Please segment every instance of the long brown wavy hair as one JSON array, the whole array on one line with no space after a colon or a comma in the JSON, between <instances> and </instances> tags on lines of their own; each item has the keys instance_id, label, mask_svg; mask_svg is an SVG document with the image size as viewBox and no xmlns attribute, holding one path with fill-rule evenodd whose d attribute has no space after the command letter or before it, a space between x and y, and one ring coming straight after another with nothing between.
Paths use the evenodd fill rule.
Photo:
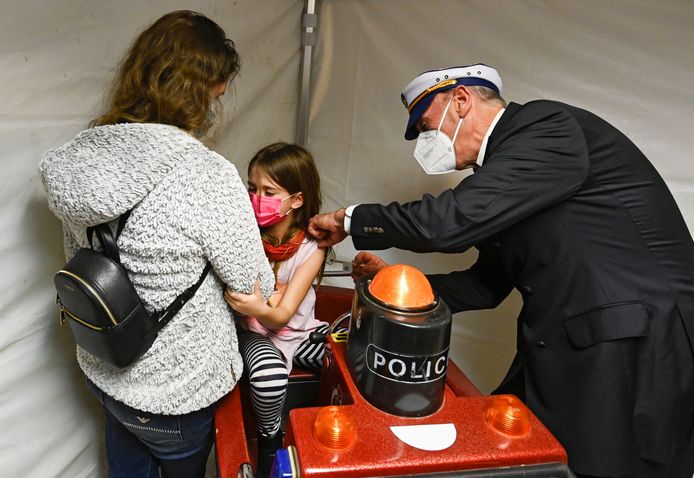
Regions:
<instances>
[{"instance_id":1,"label":"long brown wavy hair","mask_svg":"<svg viewBox=\"0 0 694 478\"><path fill-rule=\"evenodd\" d=\"M175 126L190 132L205 130L213 125L208 113L213 101L211 95L212 89L222 83L231 81L240 68L239 57L232 40L228 39L223 29L209 18L197 12L182 10L170 13L158 19L138 36L122 61L112 87L107 111L91 122L91 126L96 126L120 123L161 123Z\"/></svg>"}]
</instances>

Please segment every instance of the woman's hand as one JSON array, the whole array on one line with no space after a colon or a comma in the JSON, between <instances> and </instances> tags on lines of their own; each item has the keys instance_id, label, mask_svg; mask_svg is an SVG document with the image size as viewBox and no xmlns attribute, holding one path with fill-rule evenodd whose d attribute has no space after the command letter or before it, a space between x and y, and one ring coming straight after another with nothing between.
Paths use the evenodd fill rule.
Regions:
<instances>
[{"instance_id":1,"label":"woman's hand","mask_svg":"<svg viewBox=\"0 0 694 478\"><path fill-rule=\"evenodd\" d=\"M235 292L227 287L224 293L224 298L230 307L241 314L248 316L256 317L264 314L268 306L265 302L260 288L260 284L258 280L256 280L254 292L253 294L247 294Z\"/></svg>"},{"instance_id":2,"label":"woman's hand","mask_svg":"<svg viewBox=\"0 0 694 478\"><path fill-rule=\"evenodd\" d=\"M364 275L371 273L376 273L390 265L384 261L377 255L367 252L359 252L354 258L352 262L352 273L351 275L354 281L355 281Z\"/></svg>"}]
</instances>

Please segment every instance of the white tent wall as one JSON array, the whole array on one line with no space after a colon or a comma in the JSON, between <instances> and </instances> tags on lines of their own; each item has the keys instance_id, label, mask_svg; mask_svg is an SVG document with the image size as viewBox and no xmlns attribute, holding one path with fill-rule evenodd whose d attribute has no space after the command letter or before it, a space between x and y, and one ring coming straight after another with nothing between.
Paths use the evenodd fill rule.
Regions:
<instances>
[{"instance_id":1,"label":"white tent wall","mask_svg":"<svg viewBox=\"0 0 694 478\"><path fill-rule=\"evenodd\" d=\"M413 145L402 138L406 116L399 99L400 90L418 73L429 68L483 61L499 69L506 85L504 97L517 103L546 97L582 106L604 116L633 139L655 164L670 186L690 227L694 227L694 172L689 165L694 127L694 6L690 0L626 0L566 2L562 0L324 0L319 3L318 41L315 53L309 143L321 170L326 211L348 204L413 200L425 192L437 193L456 184L464 173L427 178L411 156ZM0 306L0 478L104 476L99 411L84 386L69 330L57 326L51 275L63 263L60 225L48 210L36 170L41 153L68 140L100 111L105 90L127 46L142 28L162 14L180 8L199 10L219 22L239 47L243 69L225 99L227 122L212 147L235 163L245 178L245 167L254 150L272 141L294 139L299 74L302 0L170 1L165 0L97 2L89 0L38 1L4 0L0 28L0 146L3 177L0 192L0 262L2 294ZM499 381L515 350L515 319L520 301L515 293L496 310L464 313L454 321L452 357L484 392ZM388 261L410 263L429 273L467 268L475 259L474 251L461 255L421 255L387 249L380 254ZM336 248L339 259L350 260L355 252L349 239ZM352 285L348 280L331 282Z\"/></svg>"},{"instance_id":2,"label":"white tent wall","mask_svg":"<svg viewBox=\"0 0 694 478\"><path fill-rule=\"evenodd\" d=\"M3 0L0 22L0 148L3 180L0 192L0 268L2 272L0 309L0 478L105 476L100 411L86 388L75 359L74 344L69 330L58 326L51 275L64 263L60 224L49 212L37 170L40 154L69 140L99 113L116 66L135 36L150 23L167 12L184 8L202 12L220 24L235 42L241 56L242 70L223 100L227 122L212 147L236 164L243 177L250 157L262 145L282 139L293 141L298 103L302 0L188 1L138 0L104 1L80 0L48 1Z\"/></svg>"},{"instance_id":3,"label":"white tent wall","mask_svg":"<svg viewBox=\"0 0 694 478\"><path fill-rule=\"evenodd\" d=\"M694 226L694 170L691 166L694 122L694 4L691 0L609 0L524 0L377 0L323 0L319 12L318 41L315 54L309 145L318 161L323 183L325 211L357 203L417 200L426 191L435 195L457 184L465 172L428 178L411 155L415 144L402 139L407 116L399 97L404 86L420 72L434 68L482 62L498 68L505 84L504 98L521 103L540 98L555 99L594 111L623 131L643 150L664 177L679 204L691 231ZM515 352L515 320L521 303L517 291L495 310L461 313L454 320L451 355L482 391L487 392L498 384ZM391 249L378 253L390 263L411 263L426 272L446 272L469 267L477 257L474 251L462 255L416 254ZM355 252L349 239L336 247L337 258L350 260Z\"/></svg>"}]
</instances>

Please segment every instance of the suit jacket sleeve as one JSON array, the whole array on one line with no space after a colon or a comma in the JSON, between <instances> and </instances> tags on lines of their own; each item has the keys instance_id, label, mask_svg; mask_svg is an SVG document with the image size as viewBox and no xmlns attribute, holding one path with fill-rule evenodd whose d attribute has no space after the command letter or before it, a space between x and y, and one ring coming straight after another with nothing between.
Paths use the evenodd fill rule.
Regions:
<instances>
[{"instance_id":1,"label":"suit jacket sleeve","mask_svg":"<svg viewBox=\"0 0 694 478\"><path fill-rule=\"evenodd\" d=\"M589 162L586 143L578 123L560 104L547 101L537 101L521 107L511 104L501 118L489 140L488 157L482 167L474 174L466 178L454 189L446 190L437 197L427 194L420 200L402 204L394 202L387 205L363 204L356 207L353 213L350 232L356 249L376 250L392 247L419 252L460 252L544 208L560 202L578 190L586 178Z\"/></svg>"},{"instance_id":2,"label":"suit jacket sleeve","mask_svg":"<svg viewBox=\"0 0 694 478\"><path fill-rule=\"evenodd\" d=\"M463 271L456 271L446 274L436 274L426 275L436 294L450 307L452 313L468 310L475 310L493 308L500 304L509 294L513 286L502 273L496 261L496 256L484 248L480 248L480 253L477 261L470 269Z\"/></svg>"}]
</instances>

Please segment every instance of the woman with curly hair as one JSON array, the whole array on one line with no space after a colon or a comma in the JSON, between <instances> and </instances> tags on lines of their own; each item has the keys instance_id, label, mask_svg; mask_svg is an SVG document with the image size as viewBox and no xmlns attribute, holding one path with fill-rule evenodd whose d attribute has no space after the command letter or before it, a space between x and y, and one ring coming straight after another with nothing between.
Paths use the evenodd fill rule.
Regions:
<instances>
[{"instance_id":1,"label":"woman with curly hair","mask_svg":"<svg viewBox=\"0 0 694 478\"><path fill-rule=\"evenodd\" d=\"M190 11L178 11L162 16L137 37L117 72L107 110L66 145L47 152L39 165L50 207L63 223L66 256L72 257L80 247L88 247L86 227L108 222L114 230L120 216L131 212L118 238L121 261L149 312L162 311L183 291L198 281L208 260L214 272L207 275L195 294L160 333L150 349L130 366L117 368L77 347L77 359L92 392L103 406L106 419L105 437L110 477L118 477L184 477L202 477L214 437L213 415L217 402L234 387L243 369L231 311L222 297L226 286L251 294L258 280L262 296L269 299L275 279L266 259L248 195L233 164L203 145L199 138L213 125L220 98L239 69L239 55L223 30L206 16Z\"/></svg>"}]
</instances>

